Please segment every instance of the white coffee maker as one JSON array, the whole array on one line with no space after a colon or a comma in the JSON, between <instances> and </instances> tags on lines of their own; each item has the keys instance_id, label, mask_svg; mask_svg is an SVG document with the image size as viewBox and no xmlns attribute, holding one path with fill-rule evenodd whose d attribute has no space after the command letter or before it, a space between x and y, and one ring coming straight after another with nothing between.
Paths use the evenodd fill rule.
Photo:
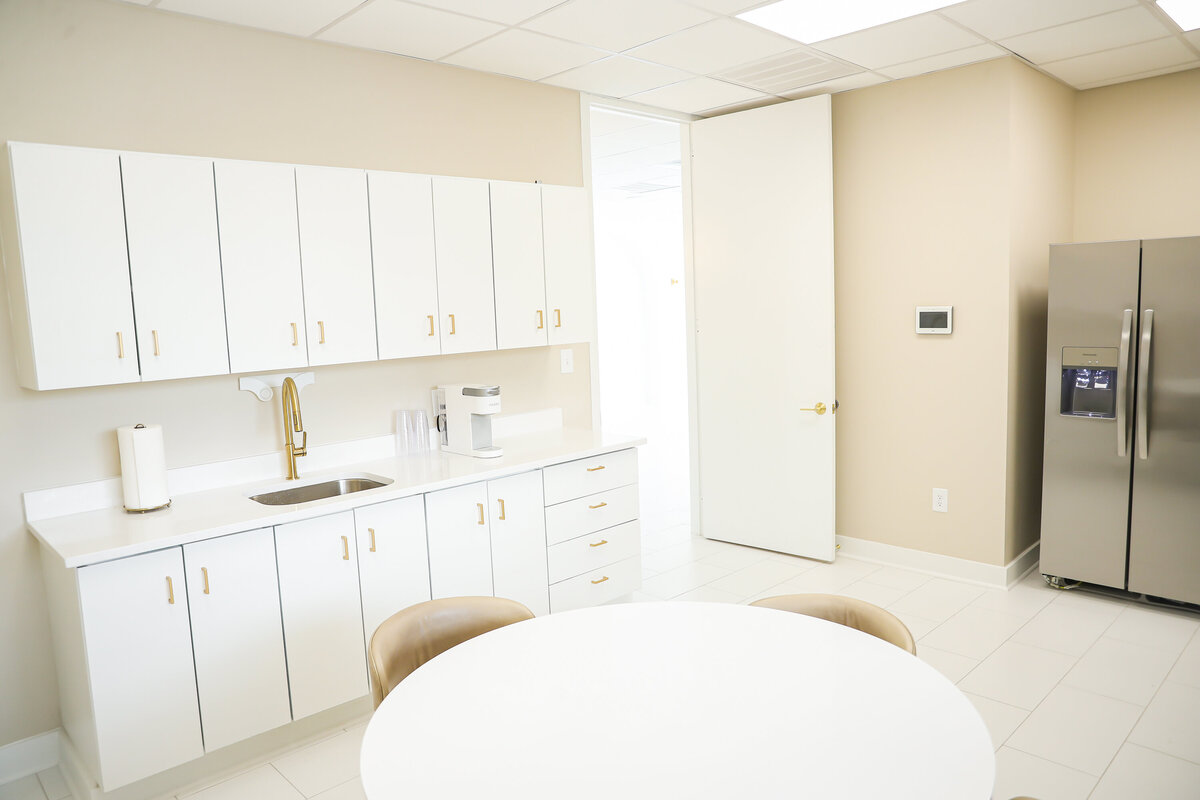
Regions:
<instances>
[{"instance_id":1,"label":"white coffee maker","mask_svg":"<svg viewBox=\"0 0 1200 800\"><path fill-rule=\"evenodd\" d=\"M439 386L435 391L435 405L443 451L482 458L501 457L503 449L492 445L491 416L501 411L500 387L496 385L471 384Z\"/></svg>"}]
</instances>

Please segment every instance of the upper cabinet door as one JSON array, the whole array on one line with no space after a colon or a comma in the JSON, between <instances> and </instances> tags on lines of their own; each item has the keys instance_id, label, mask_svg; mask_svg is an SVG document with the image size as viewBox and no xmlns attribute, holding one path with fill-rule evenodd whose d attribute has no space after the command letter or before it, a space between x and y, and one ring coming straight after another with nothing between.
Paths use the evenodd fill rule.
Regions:
<instances>
[{"instance_id":1,"label":"upper cabinet door","mask_svg":"<svg viewBox=\"0 0 1200 800\"><path fill-rule=\"evenodd\" d=\"M595 289L593 275L593 242L591 208L587 193L582 187L542 186L546 287L546 293L549 316L549 344L558 344L591 341L595 326Z\"/></svg>"},{"instance_id":2,"label":"upper cabinet door","mask_svg":"<svg viewBox=\"0 0 1200 800\"><path fill-rule=\"evenodd\" d=\"M437 266L435 257L432 182L431 177L389 172L369 172L368 176L379 359L435 355L440 354Z\"/></svg>"},{"instance_id":3,"label":"upper cabinet door","mask_svg":"<svg viewBox=\"0 0 1200 800\"><path fill-rule=\"evenodd\" d=\"M20 297L19 284L10 284L10 296L14 298L14 322L28 314L28 340L23 330L17 330L19 371L22 385L35 389L52 389L139 381L139 373L126 246L119 155L114 152L78 148L12 143L10 153L26 307L17 307Z\"/></svg>"},{"instance_id":4,"label":"upper cabinet door","mask_svg":"<svg viewBox=\"0 0 1200 800\"><path fill-rule=\"evenodd\" d=\"M212 160L151 154L121 154L130 271L138 328L138 347L143 381L229 373Z\"/></svg>"},{"instance_id":5,"label":"upper cabinet door","mask_svg":"<svg viewBox=\"0 0 1200 800\"><path fill-rule=\"evenodd\" d=\"M308 365L299 247L294 168L289 165L251 162L215 161L217 205L231 373L300 367Z\"/></svg>"},{"instance_id":6,"label":"upper cabinet door","mask_svg":"<svg viewBox=\"0 0 1200 800\"><path fill-rule=\"evenodd\" d=\"M377 359L374 296L366 173L360 170L299 166L295 169L305 310L310 365L345 363Z\"/></svg>"},{"instance_id":7,"label":"upper cabinet door","mask_svg":"<svg viewBox=\"0 0 1200 800\"><path fill-rule=\"evenodd\" d=\"M543 258L541 194L538 184L491 182L491 211L497 342L498 349L530 347L548 344L545 298L545 274Z\"/></svg>"},{"instance_id":8,"label":"upper cabinet door","mask_svg":"<svg viewBox=\"0 0 1200 800\"><path fill-rule=\"evenodd\" d=\"M442 352L448 354L496 349L496 333L488 182L462 178L434 177L433 185L435 234L439 304L442 317Z\"/></svg>"}]
</instances>

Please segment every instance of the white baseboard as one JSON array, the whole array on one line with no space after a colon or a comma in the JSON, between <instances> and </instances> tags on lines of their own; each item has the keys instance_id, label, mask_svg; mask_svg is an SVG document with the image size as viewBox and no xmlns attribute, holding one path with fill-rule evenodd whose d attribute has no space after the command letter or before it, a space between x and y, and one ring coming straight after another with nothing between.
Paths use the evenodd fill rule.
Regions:
<instances>
[{"instance_id":1,"label":"white baseboard","mask_svg":"<svg viewBox=\"0 0 1200 800\"><path fill-rule=\"evenodd\" d=\"M0 785L5 784L50 768L59 763L59 728L41 734L11 743L0 748Z\"/></svg>"},{"instance_id":2,"label":"white baseboard","mask_svg":"<svg viewBox=\"0 0 1200 800\"><path fill-rule=\"evenodd\" d=\"M839 554L869 562L889 565L991 587L1002 588L1012 587L1027 571L1038 563L1039 543L1033 544L1006 566L994 565L867 540L839 535L835 538L840 547Z\"/></svg>"}]
</instances>

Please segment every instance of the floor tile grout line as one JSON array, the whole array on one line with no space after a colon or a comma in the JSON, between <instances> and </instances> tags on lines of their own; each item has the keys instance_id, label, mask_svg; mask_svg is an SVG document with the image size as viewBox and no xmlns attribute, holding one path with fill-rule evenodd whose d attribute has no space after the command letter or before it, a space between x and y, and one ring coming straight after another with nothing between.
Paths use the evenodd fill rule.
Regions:
<instances>
[{"instance_id":1,"label":"floor tile grout line","mask_svg":"<svg viewBox=\"0 0 1200 800\"><path fill-rule=\"evenodd\" d=\"M268 762L269 766L290 786L302 797L308 800L311 797L304 792L285 774L278 767L273 761Z\"/></svg>"}]
</instances>

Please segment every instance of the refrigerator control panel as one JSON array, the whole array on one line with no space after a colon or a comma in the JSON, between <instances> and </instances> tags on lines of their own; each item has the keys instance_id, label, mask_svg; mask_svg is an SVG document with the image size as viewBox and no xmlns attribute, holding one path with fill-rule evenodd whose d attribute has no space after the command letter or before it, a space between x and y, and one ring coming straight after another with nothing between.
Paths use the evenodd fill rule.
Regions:
<instances>
[{"instance_id":1,"label":"refrigerator control panel","mask_svg":"<svg viewBox=\"0 0 1200 800\"><path fill-rule=\"evenodd\" d=\"M1118 348L1094 348L1064 347L1062 353L1062 377L1060 414L1066 416L1106 419L1115 419L1118 352Z\"/></svg>"}]
</instances>

